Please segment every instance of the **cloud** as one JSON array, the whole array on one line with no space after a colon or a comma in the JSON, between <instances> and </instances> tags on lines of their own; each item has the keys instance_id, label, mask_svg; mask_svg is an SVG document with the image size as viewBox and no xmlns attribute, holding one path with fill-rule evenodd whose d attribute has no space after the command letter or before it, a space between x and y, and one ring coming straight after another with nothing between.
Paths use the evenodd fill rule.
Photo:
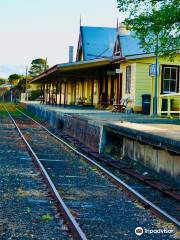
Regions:
<instances>
[{"instance_id":1,"label":"cloud","mask_svg":"<svg viewBox=\"0 0 180 240\"><path fill-rule=\"evenodd\" d=\"M25 74L25 67L21 65L8 65L2 64L4 65L0 65L0 77L7 78L8 78L8 76L14 73L21 74Z\"/></svg>"}]
</instances>

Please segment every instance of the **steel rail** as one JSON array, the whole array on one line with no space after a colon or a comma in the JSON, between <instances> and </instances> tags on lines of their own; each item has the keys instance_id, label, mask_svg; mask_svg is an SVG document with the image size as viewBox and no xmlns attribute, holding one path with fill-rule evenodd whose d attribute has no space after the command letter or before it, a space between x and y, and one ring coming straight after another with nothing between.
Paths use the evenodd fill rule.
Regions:
<instances>
[{"instance_id":1,"label":"steel rail","mask_svg":"<svg viewBox=\"0 0 180 240\"><path fill-rule=\"evenodd\" d=\"M95 166L103 173L115 183L119 186L125 190L129 193L133 195L142 203L148 208L162 218L167 220L173 223L177 226L180 227L180 222L172 216L165 211L160 208L150 201L148 200L135 190L119 178L94 161L89 157L80 152L69 144L54 134L41 124L23 112L17 108L18 111L25 116L30 119L37 124L52 136L59 141L65 145L77 154L82 157L88 162Z\"/></svg>"},{"instance_id":2,"label":"steel rail","mask_svg":"<svg viewBox=\"0 0 180 240\"><path fill-rule=\"evenodd\" d=\"M79 225L76 221L66 205L58 192L55 186L44 167L38 158L36 154L28 142L25 138L15 121L10 113L5 106L3 106L16 128L20 136L23 140L27 147L29 151L35 160L37 165L39 168L47 184L56 200L57 200L58 204L59 205L62 212L62 214L66 221L68 226L69 226L72 236L77 240L87 240L87 238L83 231L82 230Z\"/></svg>"}]
</instances>

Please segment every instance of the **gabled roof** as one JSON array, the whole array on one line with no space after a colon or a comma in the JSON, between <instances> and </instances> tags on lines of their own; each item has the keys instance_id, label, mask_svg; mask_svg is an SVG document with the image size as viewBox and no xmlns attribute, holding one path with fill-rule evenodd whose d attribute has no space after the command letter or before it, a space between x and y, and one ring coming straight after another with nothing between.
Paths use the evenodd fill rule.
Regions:
<instances>
[{"instance_id":1,"label":"gabled roof","mask_svg":"<svg viewBox=\"0 0 180 240\"><path fill-rule=\"evenodd\" d=\"M121 52L123 57L127 56L143 54L145 53L145 50L142 48L141 48L140 44L140 40L136 37L134 35L130 34L131 35L119 35L120 40Z\"/></svg>"},{"instance_id":2,"label":"gabled roof","mask_svg":"<svg viewBox=\"0 0 180 240\"><path fill-rule=\"evenodd\" d=\"M117 29L115 28L101 27L95 27L81 26L80 29L80 33L78 49L77 54L77 60L83 60L85 61L94 59L112 57L113 55L114 44L117 36ZM82 57L83 55L83 59L79 59Z\"/></svg>"},{"instance_id":3,"label":"gabled roof","mask_svg":"<svg viewBox=\"0 0 180 240\"><path fill-rule=\"evenodd\" d=\"M133 32L128 33L130 34L118 34L116 42L115 51L119 51L119 53L121 57L125 57L135 55L139 55L144 54L146 53L144 49L142 48L140 44L140 40L137 38Z\"/></svg>"}]
</instances>

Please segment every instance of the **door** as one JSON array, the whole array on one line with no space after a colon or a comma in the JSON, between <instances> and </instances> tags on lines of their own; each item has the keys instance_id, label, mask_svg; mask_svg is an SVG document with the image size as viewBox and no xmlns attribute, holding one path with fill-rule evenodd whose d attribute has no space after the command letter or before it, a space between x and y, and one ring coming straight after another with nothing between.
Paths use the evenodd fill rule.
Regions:
<instances>
[{"instance_id":1,"label":"door","mask_svg":"<svg viewBox=\"0 0 180 240\"><path fill-rule=\"evenodd\" d=\"M120 104L122 97L122 76L121 72L118 76L117 74L116 80L117 78L116 82L117 80L117 96L116 94L117 98L116 100L117 104Z\"/></svg>"},{"instance_id":2,"label":"door","mask_svg":"<svg viewBox=\"0 0 180 240\"><path fill-rule=\"evenodd\" d=\"M114 91L114 76L111 76L111 87L110 100L110 105L113 105L114 101L114 94L115 96Z\"/></svg>"}]
</instances>

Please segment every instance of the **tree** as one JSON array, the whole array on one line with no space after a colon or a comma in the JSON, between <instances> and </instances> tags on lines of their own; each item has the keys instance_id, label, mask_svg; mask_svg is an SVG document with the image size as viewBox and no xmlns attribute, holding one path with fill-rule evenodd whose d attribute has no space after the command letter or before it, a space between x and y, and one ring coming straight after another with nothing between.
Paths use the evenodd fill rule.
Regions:
<instances>
[{"instance_id":1,"label":"tree","mask_svg":"<svg viewBox=\"0 0 180 240\"><path fill-rule=\"evenodd\" d=\"M179 0L121 0L117 0L119 10L123 12L128 12L129 14L128 18L125 19L125 24L134 31L139 38L142 46L147 52L154 52L160 55L169 56L172 60L172 58L177 52L180 48L180 7Z\"/></svg>"},{"instance_id":2,"label":"tree","mask_svg":"<svg viewBox=\"0 0 180 240\"><path fill-rule=\"evenodd\" d=\"M19 91L20 92L25 92L26 88L26 81L25 77L21 79L16 86L15 89Z\"/></svg>"},{"instance_id":3,"label":"tree","mask_svg":"<svg viewBox=\"0 0 180 240\"><path fill-rule=\"evenodd\" d=\"M5 83L6 83L7 80L3 78L0 77L0 85L1 85Z\"/></svg>"},{"instance_id":4,"label":"tree","mask_svg":"<svg viewBox=\"0 0 180 240\"><path fill-rule=\"evenodd\" d=\"M8 78L9 83L11 83L13 85L17 85L18 83L24 76L19 74L13 73L15 74L11 74Z\"/></svg>"},{"instance_id":5,"label":"tree","mask_svg":"<svg viewBox=\"0 0 180 240\"><path fill-rule=\"evenodd\" d=\"M158 91L158 55L169 56L171 60L173 60L173 56L177 54L177 53L180 48L180 7L179 0L117 0L119 10L125 12L129 12L129 17L125 19L125 24L132 30L136 33L136 35L140 40L141 45L147 53L155 53L156 58L155 69L154 94L153 103L153 107L154 115L157 115Z\"/></svg>"},{"instance_id":6,"label":"tree","mask_svg":"<svg viewBox=\"0 0 180 240\"><path fill-rule=\"evenodd\" d=\"M48 69L49 66L47 64L47 59L37 58L39 59L35 59L31 62L31 66L29 72L29 74L32 76L30 77L35 77L42 73L43 72Z\"/></svg>"}]
</instances>

